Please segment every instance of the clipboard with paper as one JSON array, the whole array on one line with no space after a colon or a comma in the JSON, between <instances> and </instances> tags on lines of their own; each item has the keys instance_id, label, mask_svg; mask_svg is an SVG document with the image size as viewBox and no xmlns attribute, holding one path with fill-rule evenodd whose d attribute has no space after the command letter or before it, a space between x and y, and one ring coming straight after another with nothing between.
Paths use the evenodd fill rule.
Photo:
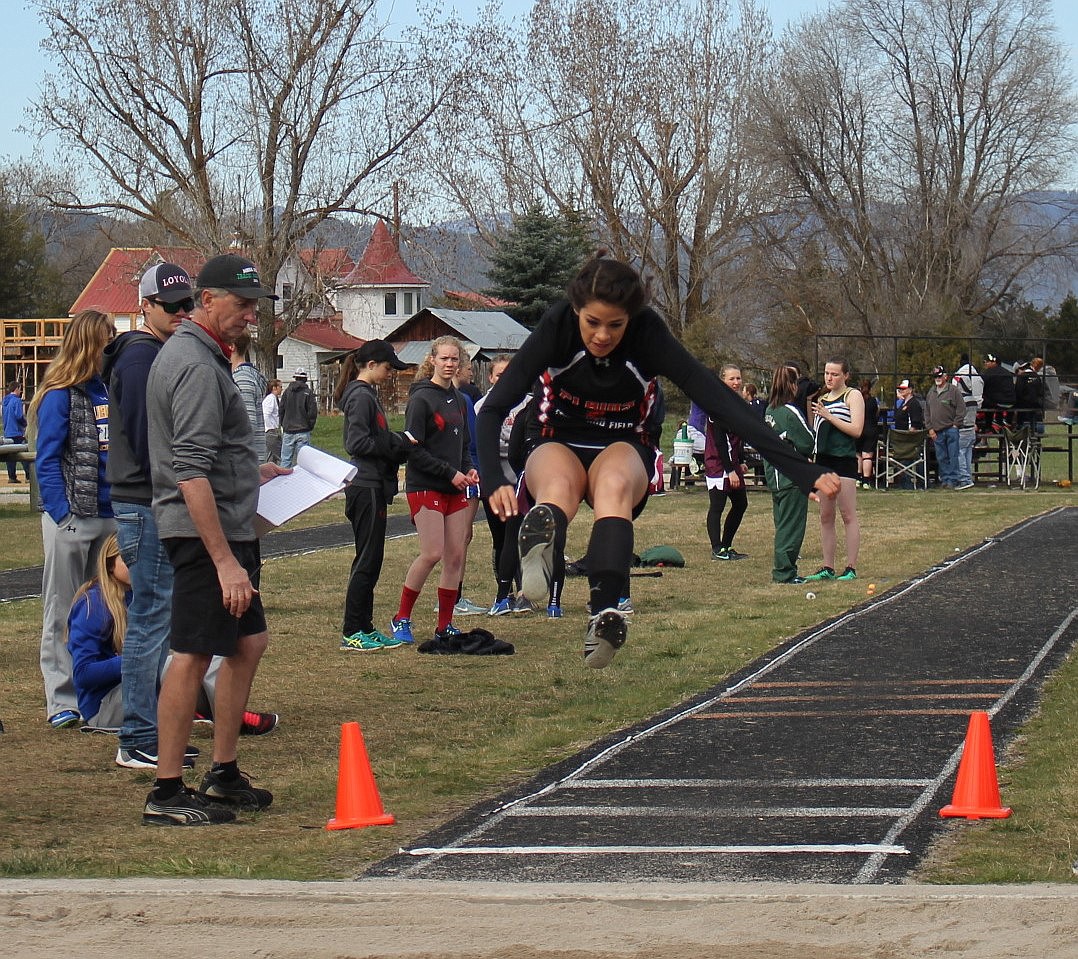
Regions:
<instances>
[{"instance_id":1,"label":"clipboard with paper","mask_svg":"<svg viewBox=\"0 0 1078 959\"><path fill-rule=\"evenodd\" d=\"M257 535L261 536L344 489L357 473L357 466L314 447L308 445L301 448L291 473L277 476L260 487L255 527Z\"/></svg>"}]
</instances>

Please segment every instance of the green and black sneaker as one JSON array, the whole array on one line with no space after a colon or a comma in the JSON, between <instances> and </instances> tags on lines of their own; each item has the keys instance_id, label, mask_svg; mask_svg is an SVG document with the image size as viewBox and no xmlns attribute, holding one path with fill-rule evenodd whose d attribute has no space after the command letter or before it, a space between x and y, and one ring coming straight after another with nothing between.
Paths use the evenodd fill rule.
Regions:
<instances>
[{"instance_id":1,"label":"green and black sneaker","mask_svg":"<svg viewBox=\"0 0 1078 959\"><path fill-rule=\"evenodd\" d=\"M857 574L855 569L851 566L847 566L844 571L835 578L840 581L851 581L857 579Z\"/></svg>"},{"instance_id":2,"label":"green and black sneaker","mask_svg":"<svg viewBox=\"0 0 1078 959\"><path fill-rule=\"evenodd\" d=\"M836 579L836 574L834 569L830 567L824 566L814 573L805 577L805 582L827 581Z\"/></svg>"}]
</instances>

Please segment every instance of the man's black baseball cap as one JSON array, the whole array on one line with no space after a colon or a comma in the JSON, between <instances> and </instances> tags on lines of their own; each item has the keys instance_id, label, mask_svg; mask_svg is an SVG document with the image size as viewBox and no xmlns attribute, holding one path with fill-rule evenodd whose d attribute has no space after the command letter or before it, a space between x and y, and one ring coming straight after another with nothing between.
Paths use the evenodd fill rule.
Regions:
<instances>
[{"instance_id":1,"label":"man's black baseball cap","mask_svg":"<svg viewBox=\"0 0 1078 959\"><path fill-rule=\"evenodd\" d=\"M198 289L222 289L247 299L268 298L274 300L280 299L272 290L263 287L256 267L249 259L233 254L222 254L209 259L198 273L196 284Z\"/></svg>"}]
</instances>

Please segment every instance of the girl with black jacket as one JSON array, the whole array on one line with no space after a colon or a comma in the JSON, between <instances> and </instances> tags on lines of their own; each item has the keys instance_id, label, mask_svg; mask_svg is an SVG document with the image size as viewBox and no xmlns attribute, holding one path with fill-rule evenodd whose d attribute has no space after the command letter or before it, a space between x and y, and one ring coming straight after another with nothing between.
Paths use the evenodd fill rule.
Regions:
<instances>
[{"instance_id":1,"label":"girl with black jacket","mask_svg":"<svg viewBox=\"0 0 1078 959\"><path fill-rule=\"evenodd\" d=\"M464 353L462 343L451 335L436 338L410 390L406 414L406 434L413 443L406 470L406 492L412 519L417 529L420 551L406 575L397 614L391 621L392 636L404 643L414 643L411 621L412 610L431 571L441 561L441 571L438 586L438 616L435 641L461 635L452 623L473 515L467 507L469 495L478 495L479 477L469 455L468 411L463 398L452 383Z\"/></svg>"},{"instance_id":2,"label":"girl with black jacket","mask_svg":"<svg viewBox=\"0 0 1078 959\"><path fill-rule=\"evenodd\" d=\"M375 387L387 381L393 371L407 368L389 344L380 340L370 340L346 358L334 399L344 416L344 446L358 472L345 492L346 514L354 531L355 553L346 592L341 648L345 651L374 651L401 645L401 641L376 630L373 621L374 592L383 564L388 505L397 492L398 466L407 459L411 444L404 435L389 430L386 416Z\"/></svg>"}]
</instances>

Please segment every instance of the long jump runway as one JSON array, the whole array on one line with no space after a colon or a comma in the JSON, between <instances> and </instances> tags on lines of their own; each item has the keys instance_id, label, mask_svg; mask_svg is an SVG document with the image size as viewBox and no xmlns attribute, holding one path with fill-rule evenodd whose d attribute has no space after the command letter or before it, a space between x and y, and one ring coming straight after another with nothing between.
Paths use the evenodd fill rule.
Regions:
<instances>
[{"instance_id":1,"label":"long jump runway","mask_svg":"<svg viewBox=\"0 0 1078 959\"><path fill-rule=\"evenodd\" d=\"M1078 508L1066 506L1024 522L836 619L793 638L722 685L631 730L623 731L544 772L520 789L471 810L366 872L368 877L503 881L709 881L754 880L881 883L901 881L943 829L957 828L937 814L950 800L970 711L989 712L997 754L1031 712L1044 679L1078 639L1078 597L1073 549L1078 540Z\"/></svg>"}]
</instances>

